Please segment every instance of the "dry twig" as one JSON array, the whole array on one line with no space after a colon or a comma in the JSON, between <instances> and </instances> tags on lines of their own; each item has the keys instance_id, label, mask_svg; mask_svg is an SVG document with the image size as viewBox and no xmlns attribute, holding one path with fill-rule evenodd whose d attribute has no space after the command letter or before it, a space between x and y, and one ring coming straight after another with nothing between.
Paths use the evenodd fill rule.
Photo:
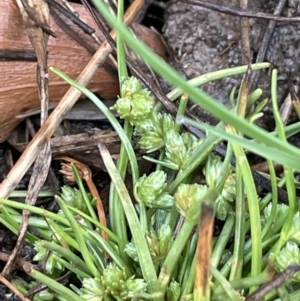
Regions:
<instances>
[{"instance_id":1,"label":"dry twig","mask_svg":"<svg viewBox=\"0 0 300 301\"><path fill-rule=\"evenodd\" d=\"M265 59L266 53L276 25L276 21L270 21L266 30L258 53L256 58L256 62L263 62ZM280 15L285 5L286 1L287 0L280 0L274 10L274 15ZM251 81L251 87L252 87L256 88L260 72L261 71L257 71L252 74Z\"/></svg>"},{"instance_id":2,"label":"dry twig","mask_svg":"<svg viewBox=\"0 0 300 301\"><path fill-rule=\"evenodd\" d=\"M262 300L264 296L265 296L271 291L274 289L279 288L282 284L286 283L287 280L292 277L295 273L300 271L300 265L296 264L292 264L285 269L285 270L280 273L277 274L274 278L263 285L255 292L248 296L245 301L257 301Z\"/></svg>"},{"instance_id":3,"label":"dry twig","mask_svg":"<svg viewBox=\"0 0 300 301\"><path fill-rule=\"evenodd\" d=\"M31 301L31 300L25 297L16 287L12 285L12 283L8 281L5 277L0 274L0 281L8 288L17 296L23 301Z\"/></svg>"},{"instance_id":4,"label":"dry twig","mask_svg":"<svg viewBox=\"0 0 300 301\"><path fill-rule=\"evenodd\" d=\"M225 6L218 5L208 2L206 2L198 0L182 0L183 2L191 4L200 6L227 14L240 17L254 18L261 19L270 20L280 22L300 22L300 17L286 17L270 14L269 13L255 12L247 10L242 10ZM172 3L173 1L169 2Z\"/></svg>"},{"instance_id":5,"label":"dry twig","mask_svg":"<svg viewBox=\"0 0 300 301\"><path fill-rule=\"evenodd\" d=\"M249 37L249 19L241 16L240 21L241 40L242 58L242 64L247 64L251 62L250 46ZM240 7L241 9L246 10L248 7L248 0L239 0Z\"/></svg>"}]
</instances>

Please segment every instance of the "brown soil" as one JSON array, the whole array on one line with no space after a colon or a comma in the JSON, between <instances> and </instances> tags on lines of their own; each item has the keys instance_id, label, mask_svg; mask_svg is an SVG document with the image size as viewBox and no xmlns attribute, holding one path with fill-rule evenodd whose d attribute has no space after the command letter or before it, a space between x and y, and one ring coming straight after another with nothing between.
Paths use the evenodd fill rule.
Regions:
<instances>
[{"instance_id":1,"label":"brown soil","mask_svg":"<svg viewBox=\"0 0 300 301\"><path fill-rule=\"evenodd\" d=\"M240 22L238 17L227 15L197 6L183 3L179 1L168 6L165 15L164 36L173 54L171 64L188 78L192 78L208 72L241 65L242 61L240 37ZM288 93L287 79L289 75L293 82L298 82L300 65L299 57L300 47L300 23L284 23L280 22L276 25L274 33L269 45L265 60L272 63L279 70L278 83L278 101L280 105ZM224 104L229 105L228 100L231 89L240 84L241 76L228 78L205 85L203 89L212 96ZM250 44L254 62L269 22L261 19L250 19ZM263 1L255 0L249 2L249 10L272 13L278 1ZM266 97L270 97L270 76L268 72L261 71L257 87L262 89ZM271 105L266 108L266 114L261 123L267 128L273 127ZM281 14L286 16L295 15L297 9L293 7L286 7ZM226 0L214 0L213 3L225 6L233 7L232 1ZM204 121L213 121L201 108L198 113Z\"/></svg>"}]
</instances>

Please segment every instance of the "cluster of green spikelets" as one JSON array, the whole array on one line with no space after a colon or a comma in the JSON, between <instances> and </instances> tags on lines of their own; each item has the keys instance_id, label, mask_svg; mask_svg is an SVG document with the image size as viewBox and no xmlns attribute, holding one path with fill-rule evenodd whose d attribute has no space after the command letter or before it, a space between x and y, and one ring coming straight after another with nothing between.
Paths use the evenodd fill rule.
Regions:
<instances>
[{"instance_id":1,"label":"cluster of green spikelets","mask_svg":"<svg viewBox=\"0 0 300 301\"><path fill-rule=\"evenodd\" d=\"M155 160L151 160L168 169L181 172L189 166L191 157L196 148L202 143L202 140L187 132L180 133L178 128L175 123L173 116L167 113L161 112L155 110L155 103L149 91L141 86L139 82L136 78L132 77L125 81L122 87L122 93L123 97L119 99L113 108L116 109L120 117L128 120L135 127L135 136L138 137L138 145L148 153L161 150L164 150L164 156L161 161ZM137 202L144 202L147 207L152 208L152 207L166 209L173 206L173 197L167 193L167 174L159 169L147 176L145 175L141 177L134 187L134 195ZM219 156L210 155L207 160L203 170L206 177L206 182L208 186L195 184L187 185L181 184L178 188L175 196L177 200L183 199L176 202L177 209L184 217L188 217L194 209L188 214L186 206L191 206L182 200L190 195L193 200L206 192L207 188L215 186L216 181L219 177L222 170L222 163ZM216 202L216 211L217 217L224 220L231 209L226 202L232 202L235 195L235 179L234 174L229 174L219 197ZM199 207L198 204L192 207Z\"/></svg>"}]
</instances>

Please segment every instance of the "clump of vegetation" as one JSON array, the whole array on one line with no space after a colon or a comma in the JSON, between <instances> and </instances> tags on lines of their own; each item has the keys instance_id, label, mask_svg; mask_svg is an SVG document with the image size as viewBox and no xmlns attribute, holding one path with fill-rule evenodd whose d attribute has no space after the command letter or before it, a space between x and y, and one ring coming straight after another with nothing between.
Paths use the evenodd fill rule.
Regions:
<instances>
[{"instance_id":1,"label":"clump of vegetation","mask_svg":"<svg viewBox=\"0 0 300 301\"><path fill-rule=\"evenodd\" d=\"M181 129L170 114L155 110L155 103L149 92L140 85L136 78L128 78L123 84L131 86L131 92L123 88L127 97L121 97L113 108L134 127L134 139L147 153L159 152L158 159L144 156L155 163L157 169L148 175L141 175L134 183L132 200L114 163L106 149L100 146L100 151L117 193L119 205L116 211L115 202L109 209L110 230L103 226L95 217L95 201L84 189L76 167L71 165L79 188L63 187L61 195L55 197L61 209L57 214L12 201L2 200L0 221L14 232L18 232L21 215L16 209L26 209L36 214L30 221L30 227L35 231L27 234L27 241L33 245L36 252L34 259L42 268L42 272L27 264L26 271L37 281L28 284L18 280L14 284L23 292L27 292L38 283L45 283L48 288L35 295L34 300L126 300L137 299L177 300L181 299L218 300L227 295L228 300L241 300L271 278L269 270L272 262L276 271L283 271L292 264L299 263L298 232L299 211L294 211L292 221L287 229L290 212L290 206L277 204L276 190L259 200L254 189L249 191L242 177L230 163L234 147L230 147L224 160L212 153L213 141L221 140L208 132L207 137L200 139ZM210 206L214 214L205 222L212 225L214 217L225 222L220 235L214 238L207 233L202 234L201 211ZM299 276L297 272L288 282L269 294L269 300L290 290L294 289L292 300L297 300L299 292L294 288ZM195 274L202 265L211 265L211 274L207 274L208 288L198 283ZM77 280L70 281L69 288L55 281L67 273L76 276ZM112 121L123 142L129 139L118 125L117 119ZM255 242L249 235L253 231L259 236L259 250L252 248ZM208 253L208 262L201 261L197 255ZM251 218L257 213L255 229L251 229ZM133 170L138 170L137 161L131 162ZM101 231L107 232L108 241L101 235ZM200 174L202 184L194 181ZM251 197L255 198L256 204L249 204ZM262 257L269 258L271 263L263 262ZM205 241L210 245L199 245L199 241ZM129 154L135 153L129 143ZM138 102L143 104L135 111ZM244 150L240 155L245 158ZM206 240L201 235L208 236Z\"/></svg>"},{"instance_id":2,"label":"clump of vegetation","mask_svg":"<svg viewBox=\"0 0 300 301\"><path fill-rule=\"evenodd\" d=\"M85 190L75 166L71 165L79 189L64 187L61 194L55 197L61 209L56 213L8 200L0 199L0 222L14 233L18 233L21 216L17 209L29 210L35 215L29 220L32 231L27 233L27 242L33 245L37 254L34 258L41 269L36 269L35 265L25 264L24 269L36 282L15 281L15 285L25 294L38 283L46 284L47 288L36 294L33 300L90 300L165 300L169 301L186 300L258 300L255 291L261 286L271 281L276 273L291 271L289 281L282 281L276 286L269 285L269 290L264 293L265 300L300 300L299 279L299 249L299 208L296 192L297 183L293 176L294 170L300 170L299 150L288 144L285 138L299 130L299 124L283 128L276 104L276 69L272 76L272 99L277 131L271 134L257 127L253 122L262 115L261 110L267 101L262 101L250 116L245 116L246 107L257 101L263 92L258 89L243 99L241 92L237 97L231 96L232 109L228 110L194 86L216 77L216 73L206 75L187 82L132 37L119 21L114 19L100 2L95 2L109 22L113 21L123 39L159 73L178 87L167 95L171 101L181 96L177 119L162 110L155 102L150 92L134 77L128 77L124 67L120 67L121 95L114 108L125 121L124 130L113 115L95 95L54 68L52 70L89 97L107 117L119 135L123 145L116 165L104 145L99 145L99 150L112 182L110 191L109 214L109 228L102 225L95 215L95 201ZM272 191L264 196L258 196L245 150L259 154L268 160ZM220 123L215 127L181 117L187 102L187 95L220 119ZM153 173L141 176L133 146L134 141L148 154L156 152L156 157L144 156L154 164ZM183 122L205 130L207 135L201 139L181 128ZM229 141L225 159L215 155L213 150L223 140ZM131 170L134 200L131 196L124 183L128 162ZM287 186L288 204L278 204L277 187ZM245 72L248 66L218 72L219 78ZM285 176L281 179L277 178L271 160L283 163ZM224 222L221 232L213 238L213 226L215 218ZM118 61L125 64L123 45L119 43ZM253 65L253 69L267 68L267 63ZM67 275L68 285L59 282ZM237 162L235 167L230 164L234 156ZM108 238L102 235L103 230Z\"/></svg>"}]
</instances>

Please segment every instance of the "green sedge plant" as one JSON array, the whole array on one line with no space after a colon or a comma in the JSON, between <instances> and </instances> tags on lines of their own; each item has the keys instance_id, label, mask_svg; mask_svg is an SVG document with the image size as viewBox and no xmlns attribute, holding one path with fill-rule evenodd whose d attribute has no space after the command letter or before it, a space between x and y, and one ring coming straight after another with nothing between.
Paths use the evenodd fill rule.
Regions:
<instances>
[{"instance_id":1,"label":"green sedge plant","mask_svg":"<svg viewBox=\"0 0 300 301\"><path fill-rule=\"evenodd\" d=\"M18 234L21 218L20 210L31 210L30 229L25 240L34 246L36 254L33 259L39 266L28 263L22 267L35 281L29 283L14 281L15 286L24 294L30 293L37 284L44 284L48 287L36 294L32 300L171 300L225 300L242 300L272 278L268 269L272 264L276 272L284 271L290 264L300 264L299 241L299 208L293 172L300 169L299 158L300 151L286 141L287 137L299 132L299 123L285 128L280 121L276 104L276 70L272 77L272 103L277 127L275 132L270 134L255 125L253 121L262 116L261 110L267 101L262 100L250 116L245 116L245 108L256 102L263 92L257 89L244 100L239 92L237 100L231 95L232 109L228 109L196 87L210 81L243 73L247 70L247 66L213 72L188 81L182 78L168 65L147 49L122 23L123 3L119 0L117 16L112 15L101 1L92 1L111 25L117 29L117 49L119 78L121 90L119 99L113 108L125 122L122 128L117 119L94 94L55 68L51 70L87 96L104 113L119 136L122 144L116 166L104 145L99 145L99 150L112 182L109 197L109 229L100 224L95 218L94 210L95 202L84 189L75 166L73 170L79 189L64 186L60 195L55 196L61 210L55 213L9 200L0 199L0 222L14 233ZM181 96L177 119L165 112L136 78L127 76L124 43L128 45L148 63L159 74L177 87L166 96L173 101ZM212 239L212 255L210 259L209 291L205 293L195 289L195 271L197 267L197 243L202 203L213 205L215 218L224 222L221 233ZM207 134L205 138L200 139L183 130L180 125L188 97L221 120L216 127L186 119L191 125L204 129ZM245 150L261 155L269 161L272 192L262 197L258 197ZM298 300L300 294L299 277L297 273L279 288L270 291L264 300ZM145 155L155 166L152 173L141 176L134 148L136 143L146 154L157 153L156 157ZM224 160L213 154L214 147L223 140L229 141L227 154ZM277 186L287 186L289 204L278 204ZM123 182L129 165L132 177L134 200ZM281 162L284 167L284 177L280 179L276 177L272 161ZM268 67L269 63L252 64L253 71ZM59 279L69 272L68 285L64 285ZM238 160L235 168L230 164L233 153ZM107 242L100 234L101 229L108 234ZM202 176L201 185L195 181L197 174ZM269 258L269 265L261 258Z\"/></svg>"}]
</instances>

